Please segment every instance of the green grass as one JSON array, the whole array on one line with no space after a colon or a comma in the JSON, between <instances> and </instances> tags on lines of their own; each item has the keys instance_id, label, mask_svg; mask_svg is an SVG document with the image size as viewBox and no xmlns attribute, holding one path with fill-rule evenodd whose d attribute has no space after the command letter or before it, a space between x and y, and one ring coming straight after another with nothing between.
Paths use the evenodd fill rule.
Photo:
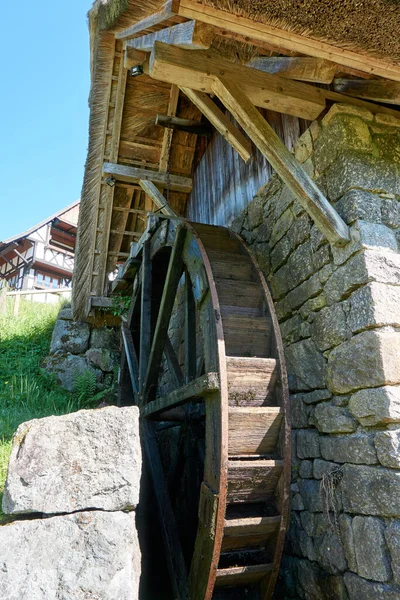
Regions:
<instances>
[{"instance_id":1,"label":"green grass","mask_svg":"<svg viewBox=\"0 0 400 600\"><path fill-rule=\"evenodd\" d=\"M61 388L55 378L41 371L41 363L49 351L49 346L53 328L60 305L50 305L21 301L19 314L16 318L12 314L12 304L7 305L5 314L0 315L0 506L13 434L20 423L33 419L53 415L59 415L74 411L82 407L82 398ZM0 509L0 523L3 517Z\"/></svg>"}]
</instances>

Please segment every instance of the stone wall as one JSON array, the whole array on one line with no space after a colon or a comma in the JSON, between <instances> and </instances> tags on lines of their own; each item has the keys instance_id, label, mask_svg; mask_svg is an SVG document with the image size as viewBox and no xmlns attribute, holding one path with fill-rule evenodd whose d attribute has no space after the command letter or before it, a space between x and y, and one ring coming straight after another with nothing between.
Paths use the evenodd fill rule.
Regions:
<instances>
[{"instance_id":1,"label":"stone wall","mask_svg":"<svg viewBox=\"0 0 400 600\"><path fill-rule=\"evenodd\" d=\"M75 391L78 377L89 371L94 375L97 391L111 389L116 385L116 375L120 362L120 340L115 329L103 327L97 329L85 322L77 322L72 320L72 309L68 307L62 309L58 315L53 332L50 347L50 354L44 361L42 366L47 371L55 374L61 386L70 391Z\"/></svg>"},{"instance_id":2,"label":"stone wall","mask_svg":"<svg viewBox=\"0 0 400 600\"><path fill-rule=\"evenodd\" d=\"M400 227L400 120L345 105L335 105L320 123L314 122L295 146L295 155L351 228L352 241L344 249L330 246L294 197L276 175L257 195L232 226L252 247L271 287L285 348L289 377L293 442L291 523L282 570L285 590L279 598L368 600L400 598L400 257L398 250Z\"/></svg>"}]
</instances>

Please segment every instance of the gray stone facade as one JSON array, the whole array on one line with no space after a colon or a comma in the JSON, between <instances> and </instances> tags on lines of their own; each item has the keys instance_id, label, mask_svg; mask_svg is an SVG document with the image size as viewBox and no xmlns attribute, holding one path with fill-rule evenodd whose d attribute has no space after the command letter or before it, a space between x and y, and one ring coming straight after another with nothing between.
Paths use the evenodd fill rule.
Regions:
<instances>
[{"instance_id":1,"label":"gray stone facade","mask_svg":"<svg viewBox=\"0 0 400 600\"><path fill-rule=\"evenodd\" d=\"M291 395L293 437L292 496L291 524L281 573L284 584L283 597L311 600L400 599L400 252L400 121L346 105L335 105L320 123L313 123L296 145L295 155L349 226L352 241L343 248L332 247L277 175L261 189L246 211L235 220L233 227L251 246L268 280L273 296L285 347ZM330 504L322 491L328 488L332 493ZM326 509L331 509L328 523Z\"/></svg>"}]
</instances>

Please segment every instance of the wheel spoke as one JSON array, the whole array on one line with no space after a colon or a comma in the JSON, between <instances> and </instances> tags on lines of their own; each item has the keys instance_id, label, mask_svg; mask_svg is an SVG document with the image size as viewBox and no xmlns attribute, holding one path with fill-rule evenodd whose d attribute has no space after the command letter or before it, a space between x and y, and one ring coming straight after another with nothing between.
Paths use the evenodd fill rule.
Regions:
<instances>
[{"instance_id":1,"label":"wheel spoke","mask_svg":"<svg viewBox=\"0 0 400 600\"><path fill-rule=\"evenodd\" d=\"M192 380L196 377L196 321L195 304L192 286L189 274L185 270L185 379L186 383Z\"/></svg>"},{"instance_id":2,"label":"wheel spoke","mask_svg":"<svg viewBox=\"0 0 400 600\"><path fill-rule=\"evenodd\" d=\"M189 600L189 596L188 591L189 587L186 567L181 546L178 535L176 523L167 487L154 431L154 425L144 418L141 423L142 433L148 464L150 468L159 514L162 533L166 549L166 555L175 597L179 600Z\"/></svg>"},{"instance_id":3,"label":"wheel spoke","mask_svg":"<svg viewBox=\"0 0 400 600\"><path fill-rule=\"evenodd\" d=\"M181 276L183 263L182 256L182 252L186 234L186 229L182 227L177 229L176 236L170 259L159 311L149 358L148 362L147 371L144 381L143 386L141 386L142 404L146 401L149 391L150 386L156 382L167 335L169 323L173 307L179 280Z\"/></svg>"},{"instance_id":4,"label":"wheel spoke","mask_svg":"<svg viewBox=\"0 0 400 600\"><path fill-rule=\"evenodd\" d=\"M169 371L174 379L176 388L181 388L184 384L184 379L180 365L177 356L173 347L170 339L167 334L165 341L164 355L165 355L168 365Z\"/></svg>"},{"instance_id":5,"label":"wheel spoke","mask_svg":"<svg viewBox=\"0 0 400 600\"><path fill-rule=\"evenodd\" d=\"M121 329L123 342L124 346L124 354L127 365L129 372L132 387L136 397L139 391L139 367L136 353L133 342L132 335L125 321L122 321Z\"/></svg>"},{"instance_id":6,"label":"wheel spoke","mask_svg":"<svg viewBox=\"0 0 400 600\"><path fill-rule=\"evenodd\" d=\"M152 266L150 258L150 241L146 241L143 246L142 278L141 301L140 337L139 372L139 391L143 390L143 385L148 366L151 344L151 305L152 283Z\"/></svg>"}]
</instances>

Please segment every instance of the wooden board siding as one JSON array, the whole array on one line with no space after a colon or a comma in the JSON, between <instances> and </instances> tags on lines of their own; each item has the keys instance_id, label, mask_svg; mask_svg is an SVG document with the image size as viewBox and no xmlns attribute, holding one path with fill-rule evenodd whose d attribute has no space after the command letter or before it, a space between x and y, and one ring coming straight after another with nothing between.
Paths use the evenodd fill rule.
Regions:
<instances>
[{"instance_id":1,"label":"wooden board siding","mask_svg":"<svg viewBox=\"0 0 400 600\"><path fill-rule=\"evenodd\" d=\"M249 161L245 163L222 136L216 132L206 149L193 175L193 188L187 204L187 217L190 221L229 226L237 215L248 205L260 187L267 183L273 171L263 155L252 145L252 155ZM309 122L291 116L283 115L267 110L260 110L262 114L290 150L299 137L309 126Z\"/></svg>"}]
</instances>

